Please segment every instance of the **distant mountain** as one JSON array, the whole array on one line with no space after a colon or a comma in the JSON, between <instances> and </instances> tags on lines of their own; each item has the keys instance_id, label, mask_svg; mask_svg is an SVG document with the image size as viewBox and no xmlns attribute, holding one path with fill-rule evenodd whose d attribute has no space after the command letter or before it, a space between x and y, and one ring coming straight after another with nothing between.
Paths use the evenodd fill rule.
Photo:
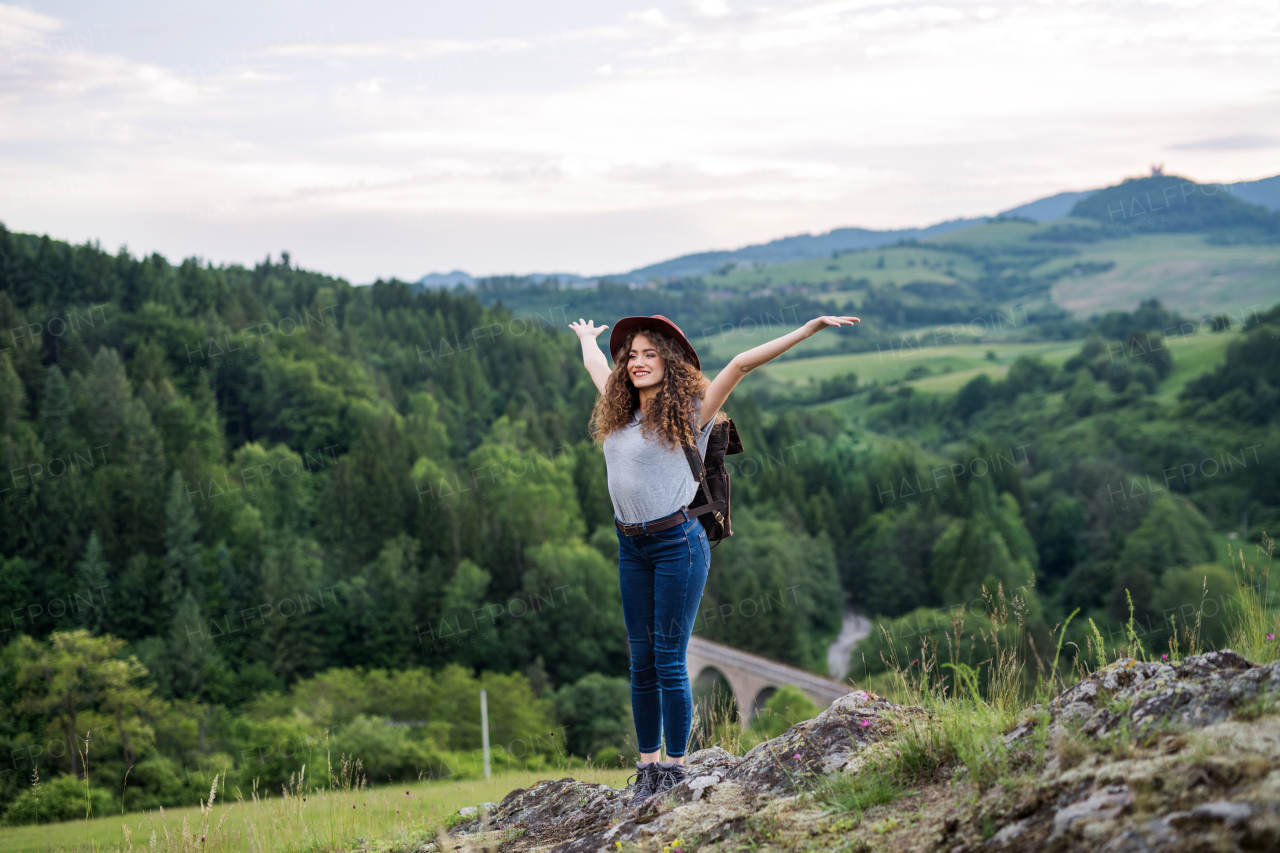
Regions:
<instances>
[{"instance_id":1,"label":"distant mountain","mask_svg":"<svg viewBox=\"0 0 1280 853\"><path fill-rule=\"evenodd\" d=\"M805 234L783 238L766 243L750 245L736 250L706 252L688 255L633 270L615 277L620 280L642 282L654 278L678 277L704 275L730 264L775 264L829 255L833 252L843 252L877 248L910 239L923 239L959 230L984 222L986 218L949 220L929 227L880 231L860 228L842 228L818 235Z\"/></svg>"},{"instance_id":2,"label":"distant mountain","mask_svg":"<svg viewBox=\"0 0 1280 853\"><path fill-rule=\"evenodd\" d=\"M884 230L842 227L820 235L801 234L736 249L689 254L609 277L638 285L651 280L705 275L729 265L769 265L826 256L838 252L880 248L903 240L920 239L943 235L985 222L987 217L953 219L923 228ZM1077 214L1107 222L1106 201L1096 201L1100 196L1117 205L1115 192L1137 181L1166 180L1158 185L1142 185L1143 192L1153 189L1162 193L1169 182L1192 183L1171 175L1129 180L1110 188L1062 192L999 212L998 216L1026 218L1042 222ZM1280 211L1280 175L1255 181L1216 185L1228 193L1221 193L1208 216L1221 227L1234 227L1222 224L1236 216L1224 214L1227 208L1241 212L1230 203L1234 202L1256 211L1240 219L1267 228L1256 215L1258 206L1268 211ZM456 270L447 274L431 273L415 283L415 288L475 287L476 280L466 272ZM558 277L562 285L590 287L596 280L571 273L549 273L516 277L533 285ZM1182 219L1180 229L1193 220Z\"/></svg>"},{"instance_id":3,"label":"distant mountain","mask_svg":"<svg viewBox=\"0 0 1280 853\"><path fill-rule=\"evenodd\" d=\"M774 264L825 256L837 252L879 248L903 240L929 238L986 222L984 217L955 219L918 229L878 230L855 228L840 228L817 236L805 234L747 246L740 249L691 254L639 268L615 277L623 281L642 282L658 278L704 275L730 264ZM1075 207L1105 190L1093 189L1082 191L1066 191L1002 211L997 216L1021 217L1040 222L1067 217ZM1280 210L1280 176L1257 181L1220 185L1238 198L1273 211ZM1186 184L1186 178L1169 178Z\"/></svg>"},{"instance_id":4,"label":"distant mountain","mask_svg":"<svg viewBox=\"0 0 1280 853\"><path fill-rule=\"evenodd\" d=\"M1067 216L1072 208L1077 202L1094 194L1098 190L1090 190L1078 192L1062 192L1049 197L1030 202L1001 212L998 216L1007 217L1019 217L1031 219L1038 222L1061 218Z\"/></svg>"},{"instance_id":5,"label":"distant mountain","mask_svg":"<svg viewBox=\"0 0 1280 853\"><path fill-rule=\"evenodd\" d=\"M1227 190L1238 198L1250 203L1261 206L1273 211L1280 211L1280 175L1251 182L1243 182L1221 185Z\"/></svg>"},{"instance_id":6,"label":"distant mountain","mask_svg":"<svg viewBox=\"0 0 1280 853\"><path fill-rule=\"evenodd\" d=\"M1095 189L1081 192L1063 192L1003 211L999 216L1017 216L1041 222L1069 216L1074 205L1100 191ZM1280 175L1256 181L1218 185L1243 201L1275 211L1280 211Z\"/></svg>"},{"instance_id":7,"label":"distant mountain","mask_svg":"<svg viewBox=\"0 0 1280 853\"><path fill-rule=\"evenodd\" d=\"M1118 185L1102 189L1077 202L1071 209L1070 216L1096 220L1118 235L1133 232L1220 232L1230 230L1241 236L1275 239L1280 236L1280 214L1261 206L1244 201L1217 185L1196 183L1186 178L1174 175L1155 174L1148 177L1128 179Z\"/></svg>"},{"instance_id":8,"label":"distant mountain","mask_svg":"<svg viewBox=\"0 0 1280 853\"><path fill-rule=\"evenodd\" d=\"M422 288L437 288L446 289L461 286L473 286L475 282L474 278L464 271L456 270L449 273L431 273L424 276L415 283Z\"/></svg>"},{"instance_id":9,"label":"distant mountain","mask_svg":"<svg viewBox=\"0 0 1280 853\"><path fill-rule=\"evenodd\" d=\"M422 277L412 287L415 292L429 288L448 289L459 287L474 287L478 280L462 270L455 270L449 273L431 273ZM568 273L535 273L529 275L514 277L531 284L541 284L554 278L564 286L587 285L591 280L578 274Z\"/></svg>"}]
</instances>

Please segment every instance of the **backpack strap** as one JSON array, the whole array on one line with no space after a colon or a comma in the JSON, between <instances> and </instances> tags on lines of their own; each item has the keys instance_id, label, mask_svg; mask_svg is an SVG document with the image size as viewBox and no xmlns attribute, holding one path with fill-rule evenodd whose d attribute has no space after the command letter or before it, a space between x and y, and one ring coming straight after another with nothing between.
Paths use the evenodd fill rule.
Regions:
<instances>
[{"instance_id":1,"label":"backpack strap","mask_svg":"<svg viewBox=\"0 0 1280 853\"><path fill-rule=\"evenodd\" d=\"M692 446L685 445L684 450L693 475L698 484L707 503L695 509L688 510L688 514L692 516L698 516L711 512L715 513L718 521L723 522L720 514L726 507L726 502L722 500L713 501L706 484L705 471L702 461L697 451L696 445Z\"/></svg>"}]
</instances>

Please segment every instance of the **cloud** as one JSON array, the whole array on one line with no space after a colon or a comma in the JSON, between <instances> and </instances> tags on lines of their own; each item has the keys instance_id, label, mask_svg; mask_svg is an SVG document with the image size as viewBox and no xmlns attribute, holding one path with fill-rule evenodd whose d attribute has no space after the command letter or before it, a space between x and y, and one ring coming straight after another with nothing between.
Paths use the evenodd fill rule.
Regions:
<instances>
[{"instance_id":1,"label":"cloud","mask_svg":"<svg viewBox=\"0 0 1280 853\"><path fill-rule=\"evenodd\" d=\"M1239 134L1229 136L1206 139L1166 146L1171 150L1204 151L1247 151L1268 149L1280 146L1280 136L1261 134Z\"/></svg>"},{"instance_id":2,"label":"cloud","mask_svg":"<svg viewBox=\"0 0 1280 853\"><path fill-rule=\"evenodd\" d=\"M280 249L277 234L296 234L294 254L359 280L391 270L415 277L428 268L617 270L712 245L734 245L841 225L900 227L995 210L1070 186L1098 186L1159 155L1150 139L1194 140L1208 128L1222 137L1178 144L1178 170L1221 173L1224 150L1236 174L1262 174L1280 106L1269 71L1280 35L1280 8L1260 0L1028 3L1017 0L796 0L768 5L716 0L623 0L618 5L560 0L547 10L495 21L464 4L420 17L343 16L320 8L273 22L268 14L217 31L184 25L169 6L149 8L161 35L138 36L114 18L110 34L8 5L0 13L0 185L31 188L0 197L0 217L9 228L46 230L74 240L97 236L172 253L241 245L240 260ZM385 225L402 218L408 228L446 223L451 239L384 245ZM121 224L151 222L184 205L199 211L131 234ZM561 235L548 222L574 223Z\"/></svg>"},{"instance_id":3,"label":"cloud","mask_svg":"<svg viewBox=\"0 0 1280 853\"><path fill-rule=\"evenodd\" d=\"M495 52L508 53L532 48L532 42L522 39L492 39L468 41L432 39L396 39L390 40L349 42L315 41L269 45L254 52L260 55L291 58L346 59L372 59L391 58L411 60L472 53Z\"/></svg>"},{"instance_id":4,"label":"cloud","mask_svg":"<svg viewBox=\"0 0 1280 853\"><path fill-rule=\"evenodd\" d=\"M731 10L728 4L725 0L692 0L689 4L695 15L699 17L710 18L722 17L731 14Z\"/></svg>"},{"instance_id":5,"label":"cloud","mask_svg":"<svg viewBox=\"0 0 1280 853\"><path fill-rule=\"evenodd\" d=\"M0 50L9 51L18 51L43 46L48 42L50 34L62 29L63 25L58 19L25 9L7 5L0 5Z\"/></svg>"}]
</instances>

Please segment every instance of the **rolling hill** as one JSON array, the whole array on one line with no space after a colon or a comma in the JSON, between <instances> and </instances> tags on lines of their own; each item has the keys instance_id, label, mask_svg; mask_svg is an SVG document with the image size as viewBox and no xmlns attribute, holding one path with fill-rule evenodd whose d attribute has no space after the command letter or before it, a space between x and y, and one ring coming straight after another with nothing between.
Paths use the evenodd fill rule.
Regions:
<instances>
[{"instance_id":1,"label":"rolling hill","mask_svg":"<svg viewBox=\"0 0 1280 853\"><path fill-rule=\"evenodd\" d=\"M879 230L853 227L839 228L819 235L801 234L730 250L709 251L681 256L610 276L614 280L633 284L702 276L734 270L747 274L764 267L825 258L836 254L886 247L904 241L922 241L971 228L984 223L988 217L953 219L922 228ZM1061 192L1001 211L994 218L1023 218L1038 223L1061 219L1072 215L1073 210L1095 196L1108 199L1116 206L1113 188ZM1280 211L1280 175L1255 181L1202 186L1220 188L1241 201L1272 211ZM448 288L475 285L476 280L464 272L456 270L450 273L433 273L422 277L416 284L423 287ZM531 284L539 284L558 277L564 285L582 285L590 280L574 273L522 275ZM1172 182L1186 183L1188 179L1157 175L1158 193ZM1128 180L1117 187L1126 187L1134 180L1153 180L1149 178ZM1096 209L1086 204L1081 210L1088 211ZM1141 189L1145 192L1154 188L1145 184ZM1225 195L1218 199L1219 205L1227 199Z\"/></svg>"}]
</instances>

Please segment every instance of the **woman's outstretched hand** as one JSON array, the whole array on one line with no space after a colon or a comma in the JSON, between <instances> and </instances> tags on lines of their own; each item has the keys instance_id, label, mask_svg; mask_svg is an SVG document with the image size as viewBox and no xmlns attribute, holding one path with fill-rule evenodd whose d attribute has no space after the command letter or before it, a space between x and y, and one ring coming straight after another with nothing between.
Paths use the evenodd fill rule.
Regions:
<instances>
[{"instance_id":1,"label":"woman's outstretched hand","mask_svg":"<svg viewBox=\"0 0 1280 853\"><path fill-rule=\"evenodd\" d=\"M808 322L806 326L809 336L828 326L837 326L852 325L861 321L858 317L844 316L824 315Z\"/></svg>"},{"instance_id":2,"label":"woman's outstretched hand","mask_svg":"<svg viewBox=\"0 0 1280 853\"><path fill-rule=\"evenodd\" d=\"M597 338L602 331L608 328L609 325L595 326L593 321L585 321L581 318L575 323L568 324L576 333L580 339Z\"/></svg>"}]
</instances>

